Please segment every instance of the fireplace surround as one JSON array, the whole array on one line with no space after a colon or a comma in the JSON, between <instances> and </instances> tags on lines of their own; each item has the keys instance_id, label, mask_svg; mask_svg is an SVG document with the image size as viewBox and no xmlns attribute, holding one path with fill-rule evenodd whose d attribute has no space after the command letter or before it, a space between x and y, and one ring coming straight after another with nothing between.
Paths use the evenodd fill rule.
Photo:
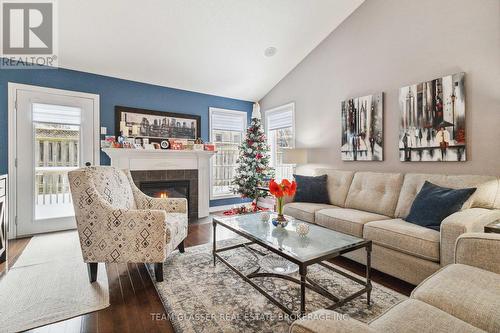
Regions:
<instances>
[{"instance_id":1,"label":"fireplace surround","mask_svg":"<svg viewBox=\"0 0 500 333\"><path fill-rule=\"evenodd\" d=\"M193 202L190 207L197 207L198 217L201 218L209 216L210 192L210 160L216 152L215 151L171 150L165 150L157 149L153 150L139 149L111 148L103 148L102 151L111 158L111 165L123 169L130 169L133 175L137 171L146 172L146 174L139 173L139 181L163 180L167 179L188 179L191 181L191 175L197 174L197 187L190 183L190 199L197 198L197 202Z\"/></svg>"}]
</instances>

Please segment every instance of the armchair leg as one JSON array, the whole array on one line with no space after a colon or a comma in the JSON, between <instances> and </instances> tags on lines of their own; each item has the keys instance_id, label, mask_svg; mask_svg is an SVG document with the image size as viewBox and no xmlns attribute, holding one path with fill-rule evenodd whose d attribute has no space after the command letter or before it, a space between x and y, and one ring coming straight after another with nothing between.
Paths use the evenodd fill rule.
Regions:
<instances>
[{"instance_id":1,"label":"armchair leg","mask_svg":"<svg viewBox=\"0 0 500 333\"><path fill-rule=\"evenodd\" d=\"M87 263L87 266L89 278L90 283L91 283L95 282L97 278L98 264L99 263Z\"/></svg>"},{"instance_id":2,"label":"armchair leg","mask_svg":"<svg viewBox=\"0 0 500 333\"><path fill-rule=\"evenodd\" d=\"M184 244L184 240L178 245L178 249L180 253L184 253L185 251Z\"/></svg>"},{"instance_id":3,"label":"armchair leg","mask_svg":"<svg viewBox=\"0 0 500 333\"><path fill-rule=\"evenodd\" d=\"M155 263L154 266L155 277L157 282L162 282L163 280L163 263Z\"/></svg>"}]
</instances>

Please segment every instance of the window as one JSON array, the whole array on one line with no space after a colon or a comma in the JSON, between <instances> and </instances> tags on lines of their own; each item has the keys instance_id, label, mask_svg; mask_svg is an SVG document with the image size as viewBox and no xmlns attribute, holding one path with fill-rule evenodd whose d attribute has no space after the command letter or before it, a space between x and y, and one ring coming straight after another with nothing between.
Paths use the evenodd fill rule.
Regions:
<instances>
[{"instance_id":1,"label":"window","mask_svg":"<svg viewBox=\"0 0 500 333\"><path fill-rule=\"evenodd\" d=\"M290 103L264 112L267 139L270 146L271 161L271 165L275 170L275 178L279 181L282 179L291 179L293 176L293 169L294 165L288 164L283 164L283 148L293 148L295 144L295 137L294 132L295 128L294 123L294 103Z\"/></svg>"},{"instance_id":2,"label":"window","mask_svg":"<svg viewBox=\"0 0 500 333\"><path fill-rule=\"evenodd\" d=\"M214 108L210 108L210 141L215 144L217 152L212 159L211 182L211 199L233 197L237 196L232 191L232 180L234 176L236 166L236 162L239 154L239 146L243 140L247 125L247 112L229 110Z\"/></svg>"}]
</instances>

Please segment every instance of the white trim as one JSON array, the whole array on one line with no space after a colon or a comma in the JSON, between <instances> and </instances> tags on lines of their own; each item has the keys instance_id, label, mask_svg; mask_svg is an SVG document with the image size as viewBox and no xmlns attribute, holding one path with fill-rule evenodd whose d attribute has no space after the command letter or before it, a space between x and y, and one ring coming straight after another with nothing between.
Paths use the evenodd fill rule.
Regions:
<instances>
[{"instance_id":1,"label":"white trim","mask_svg":"<svg viewBox=\"0 0 500 333\"><path fill-rule=\"evenodd\" d=\"M294 146L290 148L296 148L296 134L295 129L296 131L295 116L295 102L291 102L286 104L270 109L264 111L263 115L264 119L264 128L267 140L270 136L268 129L268 120L270 114L288 111L291 109L292 113L292 129L293 137L292 142ZM273 147L271 147L269 140L267 141L270 147L271 159L271 166L274 167L274 155L272 155L272 151Z\"/></svg>"},{"instance_id":2,"label":"white trim","mask_svg":"<svg viewBox=\"0 0 500 333\"><path fill-rule=\"evenodd\" d=\"M264 127L266 135L267 137L268 131L267 132L268 124L268 115L274 113L276 113L288 110L291 108L292 112L292 118L293 116L292 123L292 129L294 136L293 140L295 146L295 136L296 138L295 131L295 102L291 102L286 104L266 110L263 112L264 122Z\"/></svg>"},{"instance_id":3,"label":"white trim","mask_svg":"<svg viewBox=\"0 0 500 333\"><path fill-rule=\"evenodd\" d=\"M216 152L212 151L180 150L179 151L170 149L164 150L158 149L154 150L115 148L105 148L101 150L111 158L111 165L122 169L137 170L198 170L198 216L201 218L209 215L210 188L209 184L210 160Z\"/></svg>"},{"instance_id":4,"label":"white trim","mask_svg":"<svg viewBox=\"0 0 500 333\"><path fill-rule=\"evenodd\" d=\"M248 126L248 113L244 111L226 109L211 107L209 107L209 142L214 143L214 139L212 133L212 114L215 112L219 112L231 114L235 116L242 117L244 122L243 130L241 139L244 140L245 131ZM215 195L213 192L212 170L213 166L213 161L211 161L210 166L210 200L227 199L240 197L236 194L229 194Z\"/></svg>"},{"instance_id":5,"label":"white trim","mask_svg":"<svg viewBox=\"0 0 500 333\"><path fill-rule=\"evenodd\" d=\"M241 204L224 205L216 206L212 206L209 208L209 212L211 213L223 211L231 209L235 207L236 206L246 204L244 203L239 203Z\"/></svg>"},{"instance_id":6,"label":"white trim","mask_svg":"<svg viewBox=\"0 0 500 333\"><path fill-rule=\"evenodd\" d=\"M9 211L9 238L14 238L18 236L15 221L15 217L17 214L17 199L16 194L17 172L15 164L16 154L16 136L17 138L16 123L17 112L16 105L16 100L17 92L21 90L39 93L43 93L90 99L93 101L93 107L94 119L93 123L94 131L93 139L94 145L94 165L100 165L100 95L67 90L50 88L39 86L8 82L8 165Z\"/></svg>"},{"instance_id":7,"label":"white trim","mask_svg":"<svg viewBox=\"0 0 500 333\"><path fill-rule=\"evenodd\" d=\"M210 201L211 200L216 200L227 199L238 198L241 196L238 194L230 194L214 195L211 193Z\"/></svg>"}]
</instances>

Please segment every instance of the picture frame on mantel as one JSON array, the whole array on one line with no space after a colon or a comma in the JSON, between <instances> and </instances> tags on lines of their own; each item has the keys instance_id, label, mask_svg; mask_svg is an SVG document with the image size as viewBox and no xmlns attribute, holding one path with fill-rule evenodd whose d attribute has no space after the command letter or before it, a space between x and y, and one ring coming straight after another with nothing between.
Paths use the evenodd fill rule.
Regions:
<instances>
[{"instance_id":1,"label":"picture frame on mantel","mask_svg":"<svg viewBox=\"0 0 500 333\"><path fill-rule=\"evenodd\" d=\"M126 131L125 135L131 137L147 138L151 142L159 142L166 139L180 139L195 140L201 136L201 116L197 115L161 111L121 106L115 106L115 134L119 136L122 131Z\"/></svg>"}]
</instances>

